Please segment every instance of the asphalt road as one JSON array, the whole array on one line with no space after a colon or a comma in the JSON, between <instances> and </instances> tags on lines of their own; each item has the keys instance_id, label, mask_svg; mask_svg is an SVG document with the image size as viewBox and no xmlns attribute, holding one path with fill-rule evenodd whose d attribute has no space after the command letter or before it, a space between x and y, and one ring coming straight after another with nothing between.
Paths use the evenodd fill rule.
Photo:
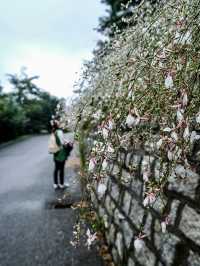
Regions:
<instances>
[{"instance_id":1,"label":"asphalt road","mask_svg":"<svg viewBox=\"0 0 200 266\"><path fill-rule=\"evenodd\" d=\"M76 217L75 212L71 209L57 209L51 208L53 202L59 197L58 193L71 193L73 200L80 200L80 188L76 178L76 173L73 167L68 167L66 170L65 180L70 183L70 187L63 191L55 192L53 188L53 177L52 179L53 165L52 156L47 153L47 145L49 136L45 135L43 136L34 136L0 149L0 265L3 266L49 266L101 266L100 260L97 256L95 250L89 251L83 246L77 249L73 248L69 243L72 238L72 232ZM76 155L72 154L72 157Z\"/></svg>"}]
</instances>

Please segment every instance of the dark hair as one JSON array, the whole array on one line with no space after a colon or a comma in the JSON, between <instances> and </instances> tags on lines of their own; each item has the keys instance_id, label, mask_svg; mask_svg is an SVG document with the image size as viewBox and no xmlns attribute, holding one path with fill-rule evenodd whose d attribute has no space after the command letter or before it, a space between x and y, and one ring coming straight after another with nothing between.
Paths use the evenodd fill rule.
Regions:
<instances>
[{"instance_id":1,"label":"dark hair","mask_svg":"<svg viewBox=\"0 0 200 266\"><path fill-rule=\"evenodd\" d=\"M54 121L54 122L52 126L52 130L53 134L58 128L59 130L59 125L57 121Z\"/></svg>"}]
</instances>

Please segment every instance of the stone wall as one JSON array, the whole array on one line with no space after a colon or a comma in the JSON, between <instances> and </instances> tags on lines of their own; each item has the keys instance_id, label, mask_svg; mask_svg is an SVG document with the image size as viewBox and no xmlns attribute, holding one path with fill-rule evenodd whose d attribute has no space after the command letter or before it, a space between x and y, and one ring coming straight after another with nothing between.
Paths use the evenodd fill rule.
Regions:
<instances>
[{"instance_id":1,"label":"stone wall","mask_svg":"<svg viewBox=\"0 0 200 266\"><path fill-rule=\"evenodd\" d=\"M102 181L95 181L96 187L92 194L92 200L100 216L103 220L105 225L106 231L105 235L111 251L114 261L117 266L131 266L136 265L159 266L163 265L182 266L186 265L196 266L200 266L200 163L200 158L199 139L195 144L192 157L193 169L188 169L184 172L184 176L178 175L170 177L170 181L164 188L164 198L157 198L153 204L145 208L143 202L144 197L143 192L145 184L142 177L142 167L148 163L151 168L151 172L154 179L158 174L158 159L148 152L135 149L120 150L114 159L110 160L109 168L103 182L107 187L105 194L100 196L98 192L98 186ZM137 251L134 247L134 241L141 231L146 235L142 240L143 246L141 250ZM161 229L161 224L163 217L163 213L169 218L166 231L164 234Z\"/></svg>"}]
</instances>

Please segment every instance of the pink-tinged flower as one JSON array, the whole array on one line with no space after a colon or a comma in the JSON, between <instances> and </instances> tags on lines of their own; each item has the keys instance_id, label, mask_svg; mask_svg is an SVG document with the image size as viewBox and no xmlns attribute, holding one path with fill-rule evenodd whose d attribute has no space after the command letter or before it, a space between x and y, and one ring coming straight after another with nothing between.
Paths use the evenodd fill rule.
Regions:
<instances>
[{"instance_id":1,"label":"pink-tinged flower","mask_svg":"<svg viewBox=\"0 0 200 266\"><path fill-rule=\"evenodd\" d=\"M95 158L91 158L89 162L89 164L88 168L89 172L93 172L95 168L96 164L97 163Z\"/></svg>"},{"instance_id":2,"label":"pink-tinged flower","mask_svg":"<svg viewBox=\"0 0 200 266\"><path fill-rule=\"evenodd\" d=\"M143 202L144 207L148 207L147 206L152 204L156 201L156 197L154 193L152 192L150 193L148 193Z\"/></svg>"},{"instance_id":3,"label":"pink-tinged flower","mask_svg":"<svg viewBox=\"0 0 200 266\"><path fill-rule=\"evenodd\" d=\"M167 77L165 79L165 87L168 89L172 89L174 85L173 83L173 79L170 73L168 73Z\"/></svg>"},{"instance_id":4,"label":"pink-tinged flower","mask_svg":"<svg viewBox=\"0 0 200 266\"><path fill-rule=\"evenodd\" d=\"M104 196L105 192L107 189L106 185L102 183L101 183L98 185L97 192L99 196L99 198L102 198Z\"/></svg>"},{"instance_id":5,"label":"pink-tinged flower","mask_svg":"<svg viewBox=\"0 0 200 266\"><path fill-rule=\"evenodd\" d=\"M150 171L146 170L143 172L143 178L144 182L148 182L149 180L150 175L151 175Z\"/></svg>"},{"instance_id":6,"label":"pink-tinged flower","mask_svg":"<svg viewBox=\"0 0 200 266\"><path fill-rule=\"evenodd\" d=\"M92 234L91 233L89 229L88 229L86 233L87 237L87 241L86 244L89 250L92 244L97 238L97 234L96 233Z\"/></svg>"}]
</instances>

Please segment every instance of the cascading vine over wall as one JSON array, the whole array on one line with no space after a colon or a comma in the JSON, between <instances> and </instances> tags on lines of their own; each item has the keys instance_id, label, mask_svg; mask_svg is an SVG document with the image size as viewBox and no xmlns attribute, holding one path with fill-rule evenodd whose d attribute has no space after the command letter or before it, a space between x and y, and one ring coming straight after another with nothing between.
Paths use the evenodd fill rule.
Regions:
<instances>
[{"instance_id":1,"label":"cascading vine over wall","mask_svg":"<svg viewBox=\"0 0 200 266\"><path fill-rule=\"evenodd\" d=\"M104 223L107 238L116 266L147 265L200 265L200 88L200 3L196 0L160 1L153 14L145 1L134 11L133 18L137 20L136 26L130 28L121 34L116 36L102 54L97 55L91 63L87 65L84 73L80 98L75 107L78 117L77 136L84 136L85 152L87 161L85 169L87 183L87 189L91 196L93 203Z\"/></svg>"}]
</instances>

